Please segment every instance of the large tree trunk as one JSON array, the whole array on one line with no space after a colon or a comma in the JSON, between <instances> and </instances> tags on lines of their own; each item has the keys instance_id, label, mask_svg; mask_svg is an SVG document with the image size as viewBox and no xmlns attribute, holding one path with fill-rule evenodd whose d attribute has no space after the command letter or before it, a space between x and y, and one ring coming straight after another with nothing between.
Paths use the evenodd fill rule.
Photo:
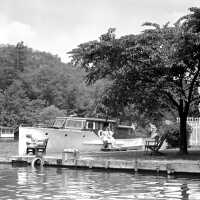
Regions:
<instances>
[{"instance_id":1,"label":"large tree trunk","mask_svg":"<svg viewBox=\"0 0 200 200\"><path fill-rule=\"evenodd\" d=\"M187 145L187 141L188 143L187 138L187 133L186 129L187 125L187 116L183 115L181 115L180 118L180 143L179 145L180 149L180 153L183 154L188 154Z\"/></svg>"}]
</instances>

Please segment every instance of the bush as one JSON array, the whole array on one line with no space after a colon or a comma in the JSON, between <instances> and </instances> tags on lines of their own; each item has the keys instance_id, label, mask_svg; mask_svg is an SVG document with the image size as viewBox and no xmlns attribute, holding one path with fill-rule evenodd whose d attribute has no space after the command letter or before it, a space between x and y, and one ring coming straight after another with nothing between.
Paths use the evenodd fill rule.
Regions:
<instances>
[{"instance_id":1,"label":"bush","mask_svg":"<svg viewBox=\"0 0 200 200\"><path fill-rule=\"evenodd\" d=\"M171 147L179 147L180 135L179 136L180 130L180 124L178 123L174 123L176 124L166 125L163 127L164 134L168 134L167 138L166 140L170 148ZM188 124L187 126L187 130L186 128L187 134L188 141L189 141L190 135L192 131L191 127Z\"/></svg>"}]
</instances>

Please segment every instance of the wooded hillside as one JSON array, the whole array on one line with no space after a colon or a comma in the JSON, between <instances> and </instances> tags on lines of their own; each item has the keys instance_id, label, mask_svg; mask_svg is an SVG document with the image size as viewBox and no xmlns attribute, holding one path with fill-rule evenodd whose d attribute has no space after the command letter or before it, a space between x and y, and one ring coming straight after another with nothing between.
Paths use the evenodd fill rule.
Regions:
<instances>
[{"instance_id":1,"label":"wooded hillside","mask_svg":"<svg viewBox=\"0 0 200 200\"><path fill-rule=\"evenodd\" d=\"M11 45L1 45L0 48L0 125L9 126L17 126L23 123L31 125L40 122L44 122L53 117L67 115L75 113L79 115L85 115L89 116L94 115L97 104L97 99L101 97L101 93L106 83L101 81L92 87L87 86L84 82L84 73L82 69L78 68L74 68L69 64L62 63L60 59L56 56L45 52L35 51L27 47L21 42L15 46Z\"/></svg>"}]
</instances>

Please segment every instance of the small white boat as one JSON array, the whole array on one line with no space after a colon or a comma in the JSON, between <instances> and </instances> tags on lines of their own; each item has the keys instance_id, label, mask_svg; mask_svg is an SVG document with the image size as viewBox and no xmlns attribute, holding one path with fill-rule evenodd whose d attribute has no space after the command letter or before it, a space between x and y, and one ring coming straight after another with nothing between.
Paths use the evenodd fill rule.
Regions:
<instances>
[{"instance_id":1,"label":"small white boat","mask_svg":"<svg viewBox=\"0 0 200 200\"><path fill-rule=\"evenodd\" d=\"M130 126L118 126L116 120L110 120L94 118L67 117L58 117L53 124L52 127L45 128L43 127L19 127L19 155L23 155L27 153L26 152L27 135L30 135L34 138L40 140L48 137L48 142L46 152L49 153L61 153L65 149L77 149L81 152L95 152L100 151L107 148L107 150L134 149L140 149L144 148L144 138L136 138L134 132L133 128ZM105 146L105 142L103 136L102 138L105 125L108 127L110 132L112 133L110 142L108 141L109 145Z\"/></svg>"}]
</instances>

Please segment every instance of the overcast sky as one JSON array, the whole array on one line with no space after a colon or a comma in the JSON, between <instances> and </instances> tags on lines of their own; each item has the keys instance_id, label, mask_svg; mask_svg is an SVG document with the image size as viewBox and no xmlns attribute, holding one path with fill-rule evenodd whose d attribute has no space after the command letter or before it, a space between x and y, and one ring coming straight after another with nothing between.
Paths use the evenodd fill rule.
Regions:
<instances>
[{"instance_id":1,"label":"overcast sky","mask_svg":"<svg viewBox=\"0 0 200 200\"><path fill-rule=\"evenodd\" d=\"M117 36L119 37L123 35L138 33L142 30L141 24L147 21L159 23L161 25L169 21L173 23L180 17L188 13L188 7L200 7L200 0L0 0L0 44L15 44L20 41L24 41L25 45L37 50L49 52L53 54L57 54L64 62L69 61L68 57L66 53L77 46L78 44L92 40L98 39L99 36L107 31L111 27L115 27Z\"/></svg>"}]
</instances>

